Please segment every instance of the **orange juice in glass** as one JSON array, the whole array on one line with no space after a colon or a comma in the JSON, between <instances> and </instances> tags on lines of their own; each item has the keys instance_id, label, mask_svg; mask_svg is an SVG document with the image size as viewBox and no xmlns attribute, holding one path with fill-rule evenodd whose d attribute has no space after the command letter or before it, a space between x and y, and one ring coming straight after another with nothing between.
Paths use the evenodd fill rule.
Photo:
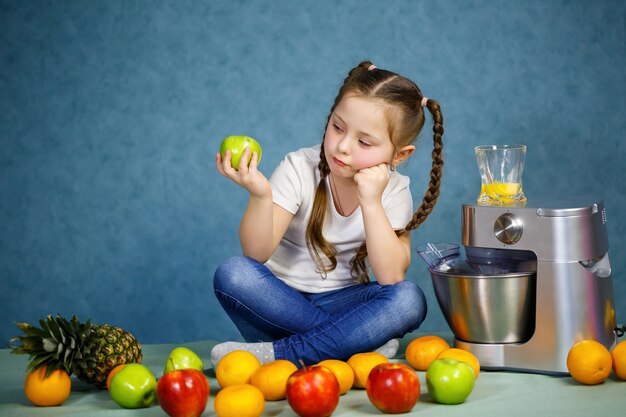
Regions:
<instances>
[{"instance_id":1,"label":"orange juice in glass","mask_svg":"<svg viewBox=\"0 0 626 417\"><path fill-rule=\"evenodd\" d=\"M477 200L480 205L513 206L526 204L526 199L522 187L522 178L526 149L526 145L482 145L475 148L476 157L481 179L481 187L480 194Z\"/></svg>"}]
</instances>

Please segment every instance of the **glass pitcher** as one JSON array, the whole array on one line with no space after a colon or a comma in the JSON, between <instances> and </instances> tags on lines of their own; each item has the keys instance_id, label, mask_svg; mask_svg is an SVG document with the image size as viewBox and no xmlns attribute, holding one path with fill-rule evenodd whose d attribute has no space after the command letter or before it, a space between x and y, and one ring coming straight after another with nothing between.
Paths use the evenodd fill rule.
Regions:
<instances>
[{"instance_id":1,"label":"glass pitcher","mask_svg":"<svg viewBox=\"0 0 626 417\"><path fill-rule=\"evenodd\" d=\"M481 187L480 194L477 200L480 205L513 206L526 204L526 199L522 187L522 179L526 150L526 145L483 145L475 147L476 158L481 178Z\"/></svg>"}]
</instances>

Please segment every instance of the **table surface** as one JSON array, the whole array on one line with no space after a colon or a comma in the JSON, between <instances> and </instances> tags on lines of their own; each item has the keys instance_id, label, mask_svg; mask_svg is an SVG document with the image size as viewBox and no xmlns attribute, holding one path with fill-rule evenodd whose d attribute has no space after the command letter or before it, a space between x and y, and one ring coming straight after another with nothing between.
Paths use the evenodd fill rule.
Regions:
<instances>
[{"instance_id":1,"label":"table surface","mask_svg":"<svg viewBox=\"0 0 626 417\"><path fill-rule=\"evenodd\" d=\"M504 416L509 417L524 416L562 415L570 417L598 415L622 417L626 415L626 381L621 381L613 375L601 385L585 386L577 383L570 376L552 376L524 373L482 371L468 400L461 405L444 405L433 403L426 390L424 372L417 372L422 385L420 400L411 412L404 415L435 416ZM145 409L127 410L120 407L110 399L107 391L94 388L73 378L72 394L62 406L43 408L32 406L22 391L28 355L14 355L7 349L0 349L0 368L3 374L0 380L0 416L18 417L23 416L166 416L165 412L157 405ZM341 397L333 416L371 416L382 415L368 400L365 390L354 389ZM203 416L215 416L213 409L213 400L219 388L209 361L209 352L215 341L197 341L181 344L197 352L206 365L205 373L209 379L211 390L209 402ZM170 350L177 346L172 344L144 345L144 364L152 370L157 378L161 376L164 364ZM266 403L264 416L297 417L285 400ZM394 360L403 361L404 348L409 341L421 335L413 334L402 340L400 353Z\"/></svg>"}]
</instances>

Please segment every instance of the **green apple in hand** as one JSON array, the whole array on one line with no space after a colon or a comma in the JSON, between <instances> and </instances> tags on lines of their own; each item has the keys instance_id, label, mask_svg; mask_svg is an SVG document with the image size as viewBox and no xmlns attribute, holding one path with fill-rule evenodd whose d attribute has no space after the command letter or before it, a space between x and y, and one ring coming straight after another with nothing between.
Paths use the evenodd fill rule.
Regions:
<instances>
[{"instance_id":1,"label":"green apple in hand","mask_svg":"<svg viewBox=\"0 0 626 417\"><path fill-rule=\"evenodd\" d=\"M182 346L178 346L171 351L166 362L163 373L166 373L174 370L191 369L195 369L199 371L203 371L203 362L197 354L188 348Z\"/></svg>"},{"instance_id":2,"label":"green apple in hand","mask_svg":"<svg viewBox=\"0 0 626 417\"><path fill-rule=\"evenodd\" d=\"M253 152L256 152L258 156L258 161L260 164L262 153L262 149L260 144L254 139L248 136L228 136L221 142L220 149L220 153L223 160L227 150L231 150L231 165L234 169L238 170L240 163L241 157L246 147L250 148L249 160L245 163L249 165Z\"/></svg>"},{"instance_id":3,"label":"green apple in hand","mask_svg":"<svg viewBox=\"0 0 626 417\"><path fill-rule=\"evenodd\" d=\"M111 397L116 403L122 407L131 409L148 407L154 403L156 396L156 390L157 382L155 377L151 371L145 366L141 364L132 363L128 364L115 374L111 381L109 392Z\"/></svg>"},{"instance_id":4,"label":"green apple in hand","mask_svg":"<svg viewBox=\"0 0 626 417\"><path fill-rule=\"evenodd\" d=\"M428 392L435 402L443 404L459 404L464 402L472 391L475 380L475 375L473 369L467 363L450 358L441 358L433 361L428 368L426 374L426 381Z\"/></svg>"}]
</instances>

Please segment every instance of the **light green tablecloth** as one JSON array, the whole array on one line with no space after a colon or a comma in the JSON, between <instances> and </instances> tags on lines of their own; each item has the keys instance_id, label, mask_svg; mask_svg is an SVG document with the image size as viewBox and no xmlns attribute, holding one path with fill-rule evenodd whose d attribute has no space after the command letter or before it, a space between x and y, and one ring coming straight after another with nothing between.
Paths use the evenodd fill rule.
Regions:
<instances>
[{"instance_id":1,"label":"light green tablecloth","mask_svg":"<svg viewBox=\"0 0 626 417\"><path fill-rule=\"evenodd\" d=\"M418 372L422 386L422 394L420 400L411 413L404 415L429 416L454 416L473 417L502 416L506 417L527 416L603 416L626 416L626 381L620 381L613 375L601 385L585 386L578 384L569 377L558 377L530 374L482 371L473 392L464 404L452 406L440 405L431 401L426 391L424 373ZM27 356L10 354L8 349L0 349L0 417L36 416L154 416L165 417L165 412L158 406L136 410L126 410L119 407L110 398L107 391L95 389L79 381L74 380L71 396L61 407L38 408L30 404L23 393L23 386ZM352 390L342 397L333 416L374 416L382 414L370 404L364 390ZM208 340L184 344L200 355L205 362L211 387L211 396L203 416L215 416L213 409L213 399L219 388L210 368L209 353L214 342ZM144 345L144 364L160 377L167 354L175 345ZM264 416L292 417L297 416L284 400L266 403ZM403 340L403 348L407 341Z\"/></svg>"}]
</instances>

